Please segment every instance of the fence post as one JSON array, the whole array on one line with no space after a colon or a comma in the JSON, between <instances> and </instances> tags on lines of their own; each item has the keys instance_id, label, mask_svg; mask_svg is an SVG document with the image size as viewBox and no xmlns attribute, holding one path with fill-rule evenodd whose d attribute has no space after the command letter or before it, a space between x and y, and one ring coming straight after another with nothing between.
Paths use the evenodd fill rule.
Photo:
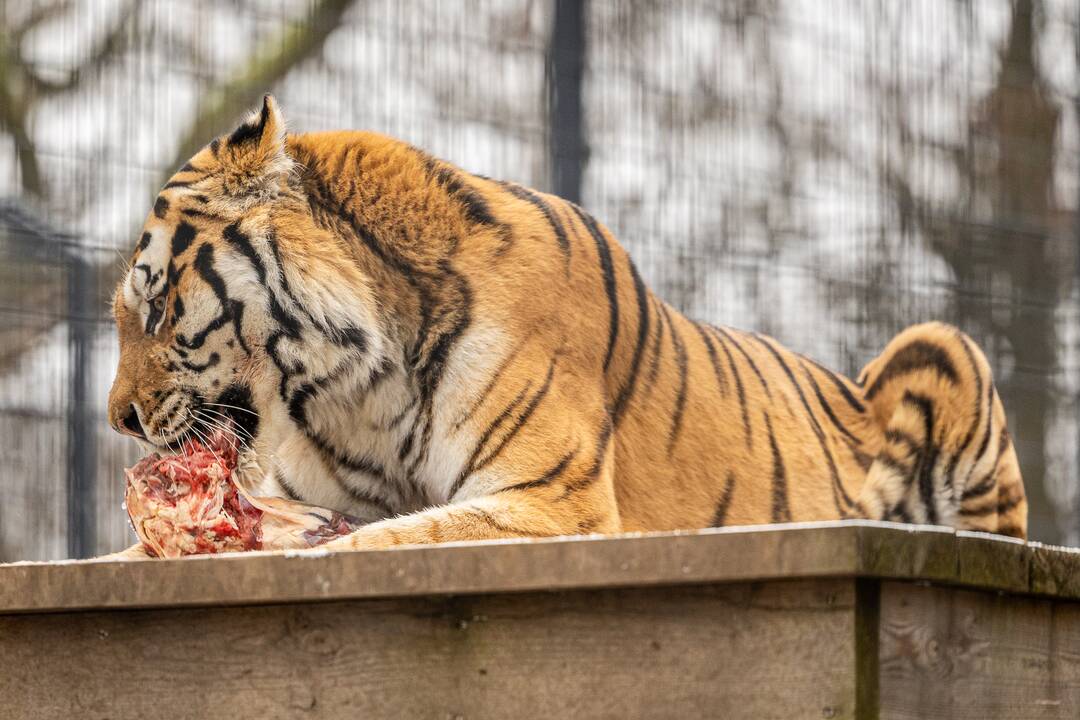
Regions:
<instances>
[{"instance_id":1,"label":"fence post","mask_svg":"<svg viewBox=\"0 0 1080 720\"><path fill-rule=\"evenodd\" d=\"M1076 243L1074 247L1074 281L1077 292L1080 296L1080 192L1076 199L1077 204L1074 214L1074 235ZM1074 398L1076 408L1074 434L1076 464L1072 481L1075 485L1080 483L1080 391ZM1074 545L1080 543L1080 492L1077 491L1075 512L1071 531L1072 537L1067 539L1068 544ZM1080 65L1080 6L1075 16L1076 24L1076 30L1074 34L1074 59ZM1080 91L1073 95L1076 112L1080 118ZM1080 306L1074 309L1080 310Z\"/></svg>"},{"instance_id":2,"label":"fence post","mask_svg":"<svg viewBox=\"0 0 1080 720\"><path fill-rule=\"evenodd\" d=\"M94 319L92 313L96 306L95 280L96 275L89 263L77 255L78 250L68 251L68 299L69 355L70 361L67 442L67 514L68 524L67 547L69 557L80 558L92 556L96 550L96 418L90 407L93 352L92 348Z\"/></svg>"},{"instance_id":3,"label":"fence post","mask_svg":"<svg viewBox=\"0 0 1080 720\"><path fill-rule=\"evenodd\" d=\"M586 19L588 8L588 0L556 0L546 62L549 133L550 187L553 194L580 204L584 169L589 153L585 136L582 94L587 44Z\"/></svg>"}]
</instances>

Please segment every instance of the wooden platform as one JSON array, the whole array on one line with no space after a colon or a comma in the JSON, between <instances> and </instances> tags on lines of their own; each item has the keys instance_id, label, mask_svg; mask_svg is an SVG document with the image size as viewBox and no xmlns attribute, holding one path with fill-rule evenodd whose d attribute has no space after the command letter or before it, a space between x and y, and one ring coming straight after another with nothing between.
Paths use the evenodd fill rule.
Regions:
<instances>
[{"instance_id":1,"label":"wooden platform","mask_svg":"<svg viewBox=\"0 0 1080 720\"><path fill-rule=\"evenodd\" d=\"M167 561L42 563L0 566L0 718L21 718L506 718L1080 718L1080 552L943 529L862 522L734 528L688 533L451 545L376 552L292 556L260 553Z\"/></svg>"}]
</instances>

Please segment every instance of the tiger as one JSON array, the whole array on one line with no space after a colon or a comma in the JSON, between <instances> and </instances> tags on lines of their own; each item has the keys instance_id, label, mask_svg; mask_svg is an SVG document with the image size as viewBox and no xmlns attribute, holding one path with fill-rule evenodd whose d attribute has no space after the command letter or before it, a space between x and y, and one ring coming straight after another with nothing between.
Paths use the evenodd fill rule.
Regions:
<instances>
[{"instance_id":1,"label":"tiger","mask_svg":"<svg viewBox=\"0 0 1080 720\"><path fill-rule=\"evenodd\" d=\"M173 175L156 197L113 303L120 355L107 409L112 428L162 452L229 422L257 467L250 481L256 494L283 497L341 511L363 521L358 529L323 546L329 551L374 550L403 545L692 529L806 521L864 519L919 523L1026 537L1027 507L1020 470L987 358L967 335L944 323L920 324L903 331L852 381L764 335L691 320L650 291L626 251L607 228L576 204L520 185L466 172L403 141L365 130L289 134L278 103L270 95L230 133L212 140Z\"/></svg>"}]
</instances>

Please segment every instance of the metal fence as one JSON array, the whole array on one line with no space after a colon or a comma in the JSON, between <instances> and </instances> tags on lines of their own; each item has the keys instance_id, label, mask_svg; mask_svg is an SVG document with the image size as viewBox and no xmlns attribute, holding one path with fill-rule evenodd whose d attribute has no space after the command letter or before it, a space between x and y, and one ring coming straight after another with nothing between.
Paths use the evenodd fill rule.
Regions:
<instances>
[{"instance_id":1,"label":"metal fence","mask_svg":"<svg viewBox=\"0 0 1080 720\"><path fill-rule=\"evenodd\" d=\"M0 221L6 249L0 289L0 492L0 558L43 558L119 548L128 539L119 505L121 469L135 453L106 429L101 413L116 354L104 309L108 293L158 185L192 150L229 125L268 88L276 92L294 131L360 126L396 135L473 171L578 197L628 245L646 279L662 296L693 316L760 330L852 374L901 327L931 317L955 322L979 340L992 359L1030 493L1032 536L1049 541L1080 542L1080 354L1080 142L1077 5L1069 0L877 0L495 1L347 0L56 2L0 2L0 196L20 196L20 218ZM48 245L54 230L24 230L42 219L71 233ZM97 497L67 503L70 488Z\"/></svg>"}]
</instances>

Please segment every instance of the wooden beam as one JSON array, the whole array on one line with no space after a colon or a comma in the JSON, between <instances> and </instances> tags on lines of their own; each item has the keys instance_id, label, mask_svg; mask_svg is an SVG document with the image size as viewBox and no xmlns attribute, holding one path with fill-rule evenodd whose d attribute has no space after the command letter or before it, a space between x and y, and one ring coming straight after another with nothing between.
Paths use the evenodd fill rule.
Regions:
<instances>
[{"instance_id":1,"label":"wooden beam","mask_svg":"<svg viewBox=\"0 0 1080 720\"><path fill-rule=\"evenodd\" d=\"M865 522L843 522L524 542L468 543L377 552L293 554L256 553L166 561L30 563L0 566L0 695L4 717L200 718L228 714L322 718L468 717L731 718L1075 718L1080 716L1080 552L943 529Z\"/></svg>"},{"instance_id":2,"label":"wooden beam","mask_svg":"<svg viewBox=\"0 0 1080 720\"><path fill-rule=\"evenodd\" d=\"M699 718L851 718L855 663L851 652L853 591L851 581L823 580L738 585L358 601L278 606L9 616L0 619L0 692L6 718L143 718L290 717L319 718Z\"/></svg>"},{"instance_id":3,"label":"wooden beam","mask_svg":"<svg viewBox=\"0 0 1080 720\"><path fill-rule=\"evenodd\" d=\"M851 577L922 580L1000 591L1080 598L1079 558L1076 552L998 537L939 528L859 521L834 523L813 523L605 537L466 543L335 554L255 553L132 562L19 563L0 566L0 614L117 608L216 606L390 597L716 583L792 578Z\"/></svg>"},{"instance_id":4,"label":"wooden beam","mask_svg":"<svg viewBox=\"0 0 1080 720\"><path fill-rule=\"evenodd\" d=\"M1080 718L1080 604L1043 599L892 582L883 584L881 593L880 666L881 718L932 720L985 720L989 718Z\"/></svg>"}]
</instances>

